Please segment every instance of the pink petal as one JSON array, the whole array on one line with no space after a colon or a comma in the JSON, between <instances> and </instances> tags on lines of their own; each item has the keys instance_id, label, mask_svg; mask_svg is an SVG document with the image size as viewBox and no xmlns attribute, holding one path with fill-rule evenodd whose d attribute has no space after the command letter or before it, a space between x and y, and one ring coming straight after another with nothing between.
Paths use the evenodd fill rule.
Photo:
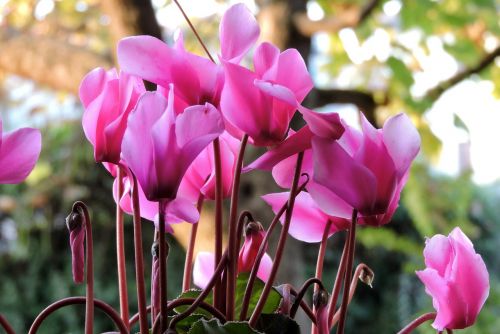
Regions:
<instances>
[{"instance_id":1,"label":"pink petal","mask_svg":"<svg viewBox=\"0 0 500 334\"><path fill-rule=\"evenodd\" d=\"M245 54L256 41L260 33L260 28L255 18L244 4L237 4L230 7L225 13L220 23L220 27L219 32L221 47L222 58L235 63L239 63Z\"/></svg>"},{"instance_id":2,"label":"pink petal","mask_svg":"<svg viewBox=\"0 0 500 334\"><path fill-rule=\"evenodd\" d=\"M82 81L79 88L79 93L80 99L84 107L87 108L90 103L97 98L98 95L103 91L106 84L108 80L115 79L118 77L115 69L107 71L100 67L94 69L85 76Z\"/></svg>"},{"instance_id":3,"label":"pink petal","mask_svg":"<svg viewBox=\"0 0 500 334\"><path fill-rule=\"evenodd\" d=\"M281 161L274 166L272 170L272 174L275 181L280 187L290 189L292 185L297 159L297 155L293 155ZM309 182L312 182L311 178L313 174L313 165L312 150L308 149L304 151L304 155L302 165L302 169L301 173L307 173L309 176ZM300 185L307 180L307 176L301 176L299 183Z\"/></svg>"},{"instance_id":4,"label":"pink petal","mask_svg":"<svg viewBox=\"0 0 500 334\"><path fill-rule=\"evenodd\" d=\"M307 123L312 132L316 135L323 138L335 140L340 138L344 132L345 129L340 120L339 114L334 112L328 113L322 113L313 111L300 105L299 104L298 108L304 119Z\"/></svg>"},{"instance_id":5,"label":"pink petal","mask_svg":"<svg viewBox=\"0 0 500 334\"><path fill-rule=\"evenodd\" d=\"M319 242L321 241L329 217L321 211L308 193L302 192L296 197L289 230L289 234L293 237L299 240L310 243ZM281 193L275 193L262 196L263 200L272 207L273 212L277 213L280 209L287 201L289 197L289 192L283 192ZM284 220L284 214L281 219L282 224ZM331 230L329 236L335 232Z\"/></svg>"},{"instance_id":6,"label":"pink petal","mask_svg":"<svg viewBox=\"0 0 500 334\"><path fill-rule=\"evenodd\" d=\"M3 135L0 147L0 183L5 184L10 184L19 183L25 180L34 168L39 156L41 149L41 134L38 129L28 128L22 128Z\"/></svg>"},{"instance_id":7,"label":"pink petal","mask_svg":"<svg viewBox=\"0 0 500 334\"><path fill-rule=\"evenodd\" d=\"M280 53L280 49L270 43L265 42L260 44L255 50L253 58L254 68L257 75L264 80L270 80L274 79L275 75L275 66L279 58Z\"/></svg>"},{"instance_id":8,"label":"pink petal","mask_svg":"<svg viewBox=\"0 0 500 334\"><path fill-rule=\"evenodd\" d=\"M426 240L426 245L424 249L424 253L425 263L428 268L435 269L440 275L444 277L447 272L451 269L451 261L453 257L453 250L447 237L440 235L435 235L430 239Z\"/></svg>"},{"instance_id":9,"label":"pink petal","mask_svg":"<svg viewBox=\"0 0 500 334\"><path fill-rule=\"evenodd\" d=\"M312 134L309 127L305 126L295 133L291 135L284 141L269 151L264 154L242 170L246 172L256 169L263 170L270 170L278 163L286 158L305 150L311 147L311 140Z\"/></svg>"},{"instance_id":10,"label":"pink petal","mask_svg":"<svg viewBox=\"0 0 500 334\"><path fill-rule=\"evenodd\" d=\"M209 252L199 252L196 257L194 264L193 271L193 281L195 285L202 289L204 289L210 280L213 275L214 271L215 254Z\"/></svg>"},{"instance_id":11,"label":"pink petal","mask_svg":"<svg viewBox=\"0 0 500 334\"><path fill-rule=\"evenodd\" d=\"M402 113L388 119L385 123L383 129L383 140L388 151L394 162L398 175L404 174L409 167L411 163L420 150L421 140L419 135L416 129L410 120L405 114Z\"/></svg>"},{"instance_id":12,"label":"pink petal","mask_svg":"<svg viewBox=\"0 0 500 334\"><path fill-rule=\"evenodd\" d=\"M168 87L170 83L175 83L177 94L187 101L198 103L198 95L200 84L197 74L190 64L184 52L171 48L162 41L152 36L133 36L122 39L118 45L118 61L122 70L131 74L135 75L164 87Z\"/></svg>"},{"instance_id":13,"label":"pink petal","mask_svg":"<svg viewBox=\"0 0 500 334\"><path fill-rule=\"evenodd\" d=\"M273 97L291 106L296 107L297 103L295 96L291 90L284 86L267 81L261 80L256 79L254 82L255 86L268 95Z\"/></svg>"},{"instance_id":14,"label":"pink petal","mask_svg":"<svg viewBox=\"0 0 500 334\"><path fill-rule=\"evenodd\" d=\"M375 201L377 188L377 181L371 171L361 164L357 162L343 150L341 146L336 142L314 137L312 141L314 161L314 181L328 188L354 208L362 213L371 210Z\"/></svg>"},{"instance_id":15,"label":"pink petal","mask_svg":"<svg viewBox=\"0 0 500 334\"><path fill-rule=\"evenodd\" d=\"M287 49L279 55L278 66L275 81L276 83L287 87L294 92L297 101L301 103L313 87L314 85L303 58L296 49Z\"/></svg>"},{"instance_id":16,"label":"pink petal","mask_svg":"<svg viewBox=\"0 0 500 334\"><path fill-rule=\"evenodd\" d=\"M424 284L426 293L433 298L433 305L437 312L437 316L432 325L434 328L440 331L444 330L453 319L453 311L450 307L450 305L449 298L450 291L446 281L440 276L436 270L428 268L424 270L415 272L417 275Z\"/></svg>"},{"instance_id":17,"label":"pink petal","mask_svg":"<svg viewBox=\"0 0 500 334\"><path fill-rule=\"evenodd\" d=\"M320 209L326 214L332 217L336 217L341 218L347 221L347 228L350 222L352 215L353 208L341 198L327 188L311 180L307 186L308 191L311 197Z\"/></svg>"},{"instance_id":18,"label":"pink petal","mask_svg":"<svg viewBox=\"0 0 500 334\"><path fill-rule=\"evenodd\" d=\"M199 213L194 204L190 201L181 197L177 197L177 198L169 203L166 211L167 215L167 219L166 219L168 223L181 223L179 222L197 223L200 217Z\"/></svg>"},{"instance_id":19,"label":"pink petal","mask_svg":"<svg viewBox=\"0 0 500 334\"><path fill-rule=\"evenodd\" d=\"M270 256L266 253L265 252L260 262L259 268L257 272L257 277L262 280L262 281L267 282L271 272L273 264L273 262Z\"/></svg>"}]
</instances>

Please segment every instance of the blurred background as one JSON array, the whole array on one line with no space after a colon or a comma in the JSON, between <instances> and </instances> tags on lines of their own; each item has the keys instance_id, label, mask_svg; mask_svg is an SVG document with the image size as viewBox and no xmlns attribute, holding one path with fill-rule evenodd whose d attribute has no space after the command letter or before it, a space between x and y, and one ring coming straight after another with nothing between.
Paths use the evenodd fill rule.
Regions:
<instances>
[{"instance_id":1,"label":"blurred background","mask_svg":"<svg viewBox=\"0 0 500 334\"><path fill-rule=\"evenodd\" d=\"M361 110L372 123L380 127L386 118L400 112L406 112L419 130L423 143L393 222L383 228L363 228L359 230L356 261L368 264L376 273L373 290L361 284L349 312L347 330L352 333L394 333L419 314L432 311L432 303L414 272L424 267L422 254L425 238L438 233L447 234L457 225L470 237L487 264L491 281L490 296L475 326L462 333L497 333L500 326L500 219L500 155L497 150L500 139L500 5L499 0L334 0L245 0L246 4L257 16L262 28L261 40L271 41L281 48L297 48L306 60L316 85L304 105L317 109L332 108L354 122L359 121L357 111ZM84 295L84 287L72 283L67 231L63 220L75 200L83 200L91 207L95 229L95 251L96 297L118 307L114 234L114 203L111 197L112 180L103 167L94 163L91 145L85 140L81 126L82 109L77 94L81 78L94 67L115 67L117 40L127 35L150 34L171 42L176 28L182 28L188 50L203 54L176 7L168 0L0 0L0 109L5 131L26 125L38 127L44 132L42 154L35 170L24 184L0 186L0 310L19 333L25 333L37 314L54 300L71 295ZM213 55L218 51L218 23L224 10L237 1L209 0L180 0ZM286 251L288 259L280 275L297 286L314 273L318 246L290 240ZM272 212L260 202L259 195L278 190L264 173L244 175L241 208L251 208L266 226ZM81 333L83 326L83 308L75 307L56 313L39 333ZM334 235L329 242L324 280L328 288L332 286L344 235ZM171 268L182 268L188 227L181 227L170 240L173 248L169 261ZM132 229L129 216L125 225L131 310L135 312ZM211 249L210 205L201 224L205 238L199 242L199 249ZM169 297L175 297L180 290L182 271L171 270ZM145 256L149 267L152 226L145 222ZM112 328L103 315L97 313L96 330L106 331ZM419 333L434 333L429 326L423 326Z\"/></svg>"}]
</instances>

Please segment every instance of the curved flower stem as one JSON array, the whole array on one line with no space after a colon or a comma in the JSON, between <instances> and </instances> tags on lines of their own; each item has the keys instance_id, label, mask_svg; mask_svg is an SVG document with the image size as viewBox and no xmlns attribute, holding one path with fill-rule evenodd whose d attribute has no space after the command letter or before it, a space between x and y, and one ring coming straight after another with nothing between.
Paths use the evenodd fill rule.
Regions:
<instances>
[{"instance_id":1,"label":"curved flower stem","mask_svg":"<svg viewBox=\"0 0 500 334\"><path fill-rule=\"evenodd\" d=\"M332 293L328 307L328 315L330 330L333 326L332 321L334 316L338 298L340 291L341 285L343 281L345 270L348 245L348 241L349 239L347 235L346 238L343 249L339 266L332 291Z\"/></svg>"},{"instance_id":2,"label":"curved flower stem","mask_svg":"<svg viewBox=\"0 0 500 334\"><path fill-rule=\"evenodd\" d=\"M2 329L3 327L6 332L6 334L15 334L15 332L11 325L8 322L5 317L0 314L0 326Z\"/></svg>"},{"instance_id":3,"label":"curved flower stem","mask_svg":"<svg viewBox=\"0 0 500 334\"><path fill-rule=\"evenodd\" d=\"M215 176L216 180L215 195L215 215L214 219L215 231L214 259L214 267L220 262L222 256L223 240L223 192L221 158L219 138L213 140ZM222 280L218 279L215 284L213 294L213 305L219 309L221 309L221 304L223 303L221 294L222 284Z\"/></svg>"},{"instance_id":4,"label":"curved flower stem","mask_svg":"<svg viewBox=\"0 0 500 334\"><path fill-rule=\"evenodd\" d=\"M144 272L143 250L142 241L142 234L141 221L139 197L139 190L136 177L131 173L133 180L132 194L133 214L134 236L135 267L136 275L136 283L139 319L140 331L141 334L148 334L149 328L148 324L147 309L145 289ZM127 324L130 329L129 321L127 318Z\"/></svg>"},{"instance_id":5,"label":"curved flower stem","mask_svg":"<svg viewBox=\"0 0 500 334\"><path fill-rule=\"evenodd\" d=\"M139 313L135 313L129 320L129 326L131 327L135 325L138 322L140 314ZM148 305L146 308L146 314L149 314L151 311L151 305Z\"/></svg>"},{"instance_id":6,"label":"curved flower stem","mask_svg":"<svg viewBox=\"0 0 500 334\"><path fill-rule=\"evenodd\" d=\"M230 213L228 226L229 230L228 245L228 260L227 281L226 304L226 319L229 321L234 319L234 302L236 283L237 248L236 241L238 236L236 234L236 223L238 206L239 190L240 178L245 150L248 139L248 135L246 133L242 138L238 157L235 169L231 196Z\"/></svg>"},{"instance_id":7,"label":"curved flower stem","mask_svg":"<svg viewBox=\"0 0 500 334\"><path fill-rule=\"evenodd\" d=\"M285 315L290 317L290 313L292 297L291 291L292 287L290 284L284 284L282 290L282 301L280 307L280 313Z\"/></svg>"},{"instance_id":8,"label":"curved flower stem","mask_svg":"<svg viewBox=\"0 0 500 334\"><path fill-rule=\"evenodd\" d=\"M196 310L196 309L203 301L208 295L217 280L220 279L220 276L223 270L226 266L228 258L226 252L217 267L209 282L208 282L206 286L197 298L193 300L188 309L181 313L175 316L169 324L169 328L175 328L176 324L180 321L188 316ZM213 307L210 305L211 309Z\"/></svg>"},{"instance_id":9,"label":"curved flower stem","mask_svg":"<svg viewBox=\"0 0 500 334\"><path fill-rule=\"evenodd\" d=\"M55 302L44 309L36 318L34 322L33 322L29 331L29 334L35 334L46 318L56 311L66 306L73 305L77 305L88 304L87 297L71 297L65 298ZM94 299L92 304L98 309L104 312L115 324L118 328L121 334L128 334L129 331L126 325L123 321L120 316L111 306L100 300Z\"/></svg>"},{"instance_id":10,"label":"curved flower stem","mask_svg":"<svg viewBox=\"0 0 500 334\"><path fill-rule=\"evenodd\" d=\"M308 289L311 285L315 284L317 285L319 289L323 289L324 291L324 287L323 284L321 280L315 277L307 280L302 286L298 292L294 303L291 309L290 314L290 318L294 318L298 309L299 305Z\"/></svg>"},{"instance_id":11,"label":"curved flower stem","mask_svg":"<svg viewBox=\"0 0 500 334\"><path fill-rule=\"evenodd\" d=\"M427 313L420 316L414 320L405 327L398 332L397 334L409 334L413 332L413 330L420 326L422 324L430 320L434 320L435 319L437 314L433 312L429 313Z\"/></svg>"},{"instance_id":12,"label":"curved flower stem","mask_svg":"<svg viewBox=\"0 0 500 334\"><path fill-rule=\"evenodd\" d=\"M318 257L317 261L315 277L321 280L323 271L324 259L326 251L327 245L328 237L332 223L331 219L328 219L327 223L324 230L318 253ZM317 334L317 327L312 323L311 332L313 334ZM315 292L319 291L319 287L320 286L316 285L314 290ZM316 310L313 304L313 310L316 315Z\"/></svg>"},{"instance_id":13,"label":"curved flower stem","mask_svg":"<svg viewBox=\"0 0 500 334\"><path fill-rule=\"evenodd\" d=\"M167 259L168 253L167 247L168 247L165 236L165 217L167 202L165 201L160 201L158 206L159 218L159 234L158 238L159 246L159 263L160 289L160 324L162 332L167 328L168 324L168 316L166 308L167 304Z\"/></svg>"},{"instance_id":14,"label":"curved flower stem","mask_svg":"<svg viewBox=\"0 0 500 334\"><path fill-rule=\"evenodd\" d=\"M356 291L357 285L360 280L363 281L363 273L365 277L366 276L370 276L373 277L374 275L372 269L367 266L366 264L362 263L357 266L354 274L351 281L349 293L348 300L347 304L349 305ZM340 310L337 310L337 311L332 319L332 327L336 324L340 317ZM366 284L371 285L371 280L369 284L369 282L365 282Z\"/></svg>"},{"instance_id":15,"label":"curved flower stem","mask_svg":"<svg viewBox=\"0 0 500 334\"><path fill-rule=\"evenodd\" d=\"M250 273L248 281L246 287L241 309L240 316L239 320L242 321L246 319L250 300L253 290L254 283L257 276L258 270L260 266L261 261L265 253L271 233L272 233L279 220L286 210L288 203L285 203L276 214L267 230L256 257L255 262ZM296 190L295 196L297 196L300 192L304 190L309 180L308 174L302 174L307 176L307 180Z\"/></svg>"},{"instance_id":16,"label":"curved flower stem","mask_svg":"<svg viewBox=\"0 0 500 334\"><path fill-rule=\"evenodd\" d=\"M94 285L93 268L93 248L92 229L92 225L87 207L83 202L78 201L73 204L72 211L76 213L76 212L84 218L84 226L86 234L86 298L85 329L85 334L93 334L94 309L94 294L93 289Z\"/></svg>"},{"instance_id":17,"label":"curved flower stem","mask_svg":"<svg viewBox=\"0 0 500 334\"><path fill-rule=\"evenodd\" d=\"M123 321L127 324L129 316L128 303L127 281L126 270L125 250L124 245L124 235L123 216L123 212L118 201L116 205L116 253L117 259L118 281L120 312ZM123 172L122 167L118 165L117 168L118 190L118 198L121 198L123 191Z\"/></svg>"},{"instance_id":18,"label":"curved flower stem","mask_svg":"<svg viewBox=\"0 0 500 334\"><path fill-rule=\"evenodd\" d=\"M295 171L287 207L285 218L281 232L272 268L268 280L265 284L263 290L252 315L249 322L250 326L254 327L260 315L274 283L284 250L292 216L295 199L295 195L297 191L299 179L300 177L304 152L300 152L297 156Z\"/></svg>"},{"instance_id":19,"label":"curved flower stem","mask_svg":"<svg viewBox=\"0 0 500 334\"><path fill-rule=\"evenodd\" d=\"M185 261L184 272L183 278L182 291L186 291L190 289L191 284L192 272L192 265L194 250L197 234L198 225L200 222L199 220L196 224L192 224L191 229L189 244L187 250ZM197 209L200 214L202 210L204 199L204 195L200 194L198 200L197 205Z\"/></svg>"},{"instance_id":20,"label":"curved flower stem","mask_svg":"<svg viewBox=\"0 0 500 334\"><path fill-rule=\"evenodd\" d=\"M202 309L208 312L223 323L227 322L226 321L225 316L221 312L211 305L205 302L201 301L197 304L197 307ZM192 305L197 300L193 298L180 298L170 302L167 307L167 311L170 311L179 306ZM160 316L158 316L154 322L151 332L153 334L158 334L160 333L159 329L160 325ZM174 329L170 328L166 332L167 334L174 333L178 333Z\"/></svg>"},{"instance_id":21,"label":"curved flower stem","mask_svg":"<svg viewBox=\"0 0 500 334\"><path fill-rule=\"evenodd\" d=\"M303 299L300 302L300 307L304 310L305 314L309 317L312 322L312 323L316 324L316 317L313 311L312 310ZM292 296L293 294L296 298L298 294L296 290L292 287L291 290Z\"/></svg>"},{"instance_id":22,"label":"curved flower stem","mask_svg":"<svg viewBox=\"0 0 500 334\"><path fill-rule=\"evenodd\" d=\"M344 334L345 322L347 311L349 295L350 283L352 271L353 259L354 261L355 243L356 232L357 218L358 212L354 208L352 216L351 228L349 230L349 234L347 259L346 270L344 280L344 285L340 315L339 323L337 329L337 334Z\"/></svg>"}]
</instances>

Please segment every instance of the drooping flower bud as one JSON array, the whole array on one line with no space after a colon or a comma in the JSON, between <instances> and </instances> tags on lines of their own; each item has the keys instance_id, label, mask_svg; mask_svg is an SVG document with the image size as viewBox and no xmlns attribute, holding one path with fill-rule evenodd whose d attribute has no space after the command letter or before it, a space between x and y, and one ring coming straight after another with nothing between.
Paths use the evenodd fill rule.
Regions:
<instances>
[{"instance_id":1,"label":"drooping flower bud","mask_svg":"<svg viewBox=\"0 0 500 334\"><path fill-rule=\"evenodd\" d=\"M264 230L262 226L259 222L249 222L246 226L244 235L245 239L242 247L239 253L238 268L238 272L250 272L254 264L260 247L264 239L265 235Z\"/></svg>"},{"instance_id":2,"label":"drooping flower bud","mask_svg":"<svg viewBox=\"0 0 500 334\"><path fill-rule=\"evenodd\" d=\"M70 233L70 245L72 257L72 269L73 279L76 284L83 283L84 279L85 260L84 251L85 229L84 222L85 224L84 218L80 212L75 210L70 213L66 219L66 224L68 229Z\"/></svg>"}]
</instances>

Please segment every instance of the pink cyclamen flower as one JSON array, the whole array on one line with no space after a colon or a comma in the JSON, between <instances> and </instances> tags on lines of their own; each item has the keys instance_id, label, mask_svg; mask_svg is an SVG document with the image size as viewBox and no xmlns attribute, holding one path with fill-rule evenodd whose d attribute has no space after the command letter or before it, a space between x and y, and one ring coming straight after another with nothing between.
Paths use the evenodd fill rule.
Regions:
<instances>
[{"instance_id":1,"label":"pink cyclamen flower","mask_svg":"<svg viewBox=\"0 0 500 334\"><path fill-rule=\"evenodd\" d=\"M134 111L129 115L128 125L123 138L122 147L122 157L124 161L136 177L147 199L151 201L161 201L174 199L182 179L187 169L200 152L223 132L224 126L220 112L210 104L191 106L180 112L174 111L174 90L173 86L169 89L168 100L159 92L148 92L143 94L139 100Z\"/></svg>"},{"instance_id":2,"label":"pink cyclamen flower","mask_svg":"<svg viewBox=\"0 0 500 334\"><path fill-rule=\"evenodd\" d=\"M219 105L220 95L224 80L222 68L206 58L187 52L183 45L182 36L178 37L174 46L170 47L160 40L150 36L132 36L121 40L118 46L118 60L121 68L125 71L157 84L162 87L167 89L172 82L176 88L176 95L188 105L195 105L208 102L215 106ZM238 63L257 39L260 31L257 22L249 10L242 4L236 4L228 9L221 20L220 29L221 58L227 61Z\"/></svg>"},{"instance_id":3,"label":"pink cyclamen flower","mask_svg":"<svg viewBox=\"0 0 500 334\"><path fill-rule=\"evenodd\" d=\"M24 181L32 171L38 159L41 149L41 134L38 129L28 128L23 128L7 133L3 133L3 123L0 118L0 184L15 184Z\"/></svg>"},{"instance_id":4,"label":"pink cyclamen flower","mask_svg":"<svg viewBox=\"0 0 500 334\"><path fill-rule=\"evenodd\" d=\"M200 153L188 169L182 180L179 190L179 195L184 198L196 203L200 195L203 195L206 199L215 200L215 189L216 185L214 152L213 143L212 143ZM229 197L231 193L233 177L236 165L239 148L239 141L225 132L219 138L219 142L221 162L222 188L223 198Z\"/></svg>"},{"instance_id":5,"label":"pink cyclamen flower","mask_svg":"<svg viewBox=\"0 0 500 334\"><path fill-rule=\"evenodd\" d=\"M251 71L239 65L223 60L225 79L221 97L221 110L225 118L233 126L228 128L232 134L238 136L233 129L238 129L242 133L248 134L255 145L264 146L273 146L283 141L288 131L290 121L298 106L313 87L313 83L303 59L297 50L289 49L280 53L278 48L269 43L262 43L256 48L253 59L255 71Z\"/></svg>"},{"instance_id":6,"label":"pink cyclamen flower","mask_svg":"<svg viewBox=\"0 0 500 334\"><path fill-rule=\"evenodd\" d=\"M382 129L377 130L362 116L362 133L352 128L347 129L340 141L335 141L315 136L312 141L314 164L314 181L347 203L364 217L364 223L372 225L379 225L387 223L397 207L401 191L407 179L411 163L419 151L420 147L420 137L417 131L407 116L403 114L399 114L386 120ZM323 201L327 207L322 207L324 211L329 213L335 208L328 208L328 201Z\"/></svg>"},{"instance_id":7,"label":"pink cyclamen flower","mask_svg":"<svg viewBox=\"0 0 500 334\"><path fill-rule=\"evenodd\" d=\"M332 222L327 236L329 237L339 230L349 229L350 224L349 220L340 218L334 216L330 216L323 212L313 199L309 193L301 192L296 197L289 229L289 234L296 239L306 242L313 243L321 241L328 221ZM269 194L262 196L265 202L271 206L273 211L277 213L280 209L288 200L289 196L289 192ZM281 224L284 220L284 216L281 217Z\"/></svg>"},{"instance_id":8,"label":"pink cyclamen flower","mask_svg":"<svg viewBox=\"0 0 500 334\"><path fill-rule=\"evenodd\" d=\"M115 69L107 71L101 68L96 68L85 76L80 86L79 93L81 101L85 109L82 121L84 132L87 138L94 147L94 157L97 162L107 162L117 164L120 160L121 146L122 140L127 124L127 118L129 114L135 106L139 97L145 90L143 83L141 79L122 72L118 75Z\"/></svg>"},{"instance_id":9,"label":"pink cyclamen flower","mask_svg":"<svg viewBox=\"0 0 500 334\"><path fill-rule=\"evenodd\" d=\"M472 243L460 228L456 227L447 237L439 234L426 241L424 254L426 269L415 272L426 287L426 291L433 299L433 305L437 312L437 316L432 326L439 331L446 329L462 329L473 325L489 294L489 275L485 264L480 255L476 253Z\"/></svg>"}]
</instances>

